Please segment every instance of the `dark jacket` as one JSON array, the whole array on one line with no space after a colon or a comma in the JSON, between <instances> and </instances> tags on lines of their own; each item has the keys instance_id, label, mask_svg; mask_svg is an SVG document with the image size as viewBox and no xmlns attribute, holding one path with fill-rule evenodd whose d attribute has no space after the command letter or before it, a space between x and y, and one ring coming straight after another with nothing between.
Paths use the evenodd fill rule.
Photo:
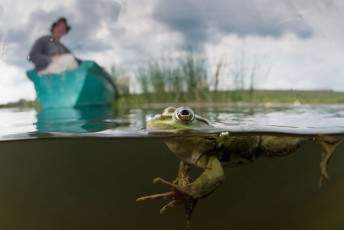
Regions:
<instances>
[{"instance_id":1,"label":"dark jacket","mask_svg":"<svg viewBox=\"0 0 344 230\"><path fill-rule=\"evenodd\" d=\"M71 53L69 49L62 44L63 43L53 41L52 37L49 35L40 38L36 41L31 49L31 50L28 57L29 60L34 63L36 71L39 71L45 69L52 60L52 55L58 54L62 54Z\"/></svg>"}]
</instances>

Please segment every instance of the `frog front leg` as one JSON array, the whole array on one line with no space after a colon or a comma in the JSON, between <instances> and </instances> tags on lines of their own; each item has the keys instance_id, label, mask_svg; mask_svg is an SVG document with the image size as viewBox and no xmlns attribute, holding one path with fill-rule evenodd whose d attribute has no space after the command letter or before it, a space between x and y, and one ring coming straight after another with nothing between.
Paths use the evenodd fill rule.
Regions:
<instances>
[{"instance_id":1,"label":"frog front leg","mask_svg":"<svg viewBox=\"0 0 344 230\"><path fill-rule=\"evenodd\" d=\"M224 172L221 164L219 160L216 156L210 156L204 155L197 161L197 165L205 170L194 182L190 182L189 177L189 165L185 163L181 163L177 179L172 183L167 181L160 178L157 178L152 182L161 184L170 187L172 191L165 193L141 197L136 200L141 201L149 199L170 199L171 201L160 210L160 213L164 212L167 208L173 207L177 205L184 204L187 221L189 223L191 219L191 215L199 199L209 194L213 191L223 182L224 178Z\"/></svg>"}]
</instances>

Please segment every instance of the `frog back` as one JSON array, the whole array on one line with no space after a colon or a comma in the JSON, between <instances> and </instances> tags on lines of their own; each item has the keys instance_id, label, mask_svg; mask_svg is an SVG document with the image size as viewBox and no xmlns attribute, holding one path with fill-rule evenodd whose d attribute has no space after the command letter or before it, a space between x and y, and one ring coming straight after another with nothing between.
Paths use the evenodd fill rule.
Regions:
<instances>
[{"instance_id":1,"label":"frog back","mask_svg":"<svg viewBox=\"0 0 344 230\"><path fill-rule=\"evenodd\" d=\"M231 164L235 164L240 165L250 163L258 156L259 152L259 136L231 136L219 141L219 147L218 151L219 155L219 158L223 165Z\"/></svg>"}]
</instances>

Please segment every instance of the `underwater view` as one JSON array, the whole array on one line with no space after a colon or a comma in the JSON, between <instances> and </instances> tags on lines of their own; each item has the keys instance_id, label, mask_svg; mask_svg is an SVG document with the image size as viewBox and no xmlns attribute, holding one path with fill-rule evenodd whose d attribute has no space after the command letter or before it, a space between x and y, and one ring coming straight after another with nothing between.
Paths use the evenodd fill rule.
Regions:
<instances>
[{"instance_id":1,"label":"underwater view","mask_svg":"<svg viewBox=\"0 0 344 230\"><path fill-rule=\"evenodd\" d=\"M206 140L223 154L221 160L224 166L224 178L220 185L213 185L209 178L209 191L202 191L196 206L191 207L189 229L196 229L322 229L326 228L337 229L344 225L341 215L344 210L344 173L341 169L344 162L344 148L340 143L344 134L344 114L343 105L307 105L279 104L267 105L237 104L190 104L186 105L159 104L123 109L112 107L86 107L82 109L66 109L37 111L33 109L2 109L0 115L3 125L0 131L0 171L1 229L186 229L190 197L166 186L152 183L153 179L158 177L171 182L177 178L180 159L167 144L174 141L190 152L202 145L196 141L196 145L185 145L184 140ZM324 149L320 143L328 143L327 147L334 146L333 156L327 167L327 180L319 167ZM175 194L162 200L147 200L136 202L138 198L170 191ZM201 168L191 165L190 180L194 181L204 172ZM245 136L244 143L252 143L236 150L228 140L241 140ZM165 204L180 199L183 205L174 202L161 216L158 212ZM168 127L169 119L177 119L178 115L187 127L182 127L175 123ZM195 125L187 121L189 115L194 119L207 125ZM259 138L259 143L247 142L248 138ZM296 140L297 143L287 146L288 140ZM198 149L204 155L210 149Z\"/></svg>"}]
</instances>

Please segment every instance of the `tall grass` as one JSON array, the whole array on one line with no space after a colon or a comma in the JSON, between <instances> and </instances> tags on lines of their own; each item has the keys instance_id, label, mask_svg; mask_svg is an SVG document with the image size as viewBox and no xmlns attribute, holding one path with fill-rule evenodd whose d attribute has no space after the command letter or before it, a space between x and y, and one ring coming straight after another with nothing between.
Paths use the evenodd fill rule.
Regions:
<instances>
[{"instance_id":1,"label":"tall grass","mask_svg":"<svg viewBox=\"0 0 344 230\"><path fill-rule=\"evenodd\" d=\"M141 93L150 101L200 101L206 99L206 95L203 93L209 91L208 78L209 78L206 67L206 60L204 52L190 48L180 53L177 57L162 57L158 59L150 60L138 68L135 77L140 85Z\"/></svg>"},{"instance_id":2,"label":"tall grass","mask_svg":"<svg viewBox=\"0 0 344 230\"><path fill-rule=\"evenodd\" d=\"M226 72L225 69L228 69L228 65L224 62L222 57L215 65L215 71L211 73L209 66L209 59L201 48L197 47L188 47L177 54L150 59L139 66L133 71L134 75L131 82L127 82L127 86L123 85L119 87L128 96L132 96L141 102L179 102L192 101L196 102L211 101L241 101L247 98L245 91L248 89L247 84L249 85L250 98L254 96L254 86L257 75L257 70L260 66L258 62L248 62L244 52L242 52L232 65L230 71ZM223 93L219 91L220 86L224 85L224 81L233 83L230 85L231 93ZM129 91L129 84L138 84L139 91L134 93ZM119 84L121 77L114 76ZM113 71L114 75L119 74L118 71Z\"/></svg>"},{"instance_id":3,"label":"tall grass","mask_svg":"<svg viewBox=\"0 0 344 230\"><path fill-rule=\"evenodd\" d=\"M128 96L130 95L129 82L129 77L126 72L125 70L115 66L112 66L111 68L111 72L110 72L117 89L117 94L121 96Z\"/></svg>"}]
</instances>

